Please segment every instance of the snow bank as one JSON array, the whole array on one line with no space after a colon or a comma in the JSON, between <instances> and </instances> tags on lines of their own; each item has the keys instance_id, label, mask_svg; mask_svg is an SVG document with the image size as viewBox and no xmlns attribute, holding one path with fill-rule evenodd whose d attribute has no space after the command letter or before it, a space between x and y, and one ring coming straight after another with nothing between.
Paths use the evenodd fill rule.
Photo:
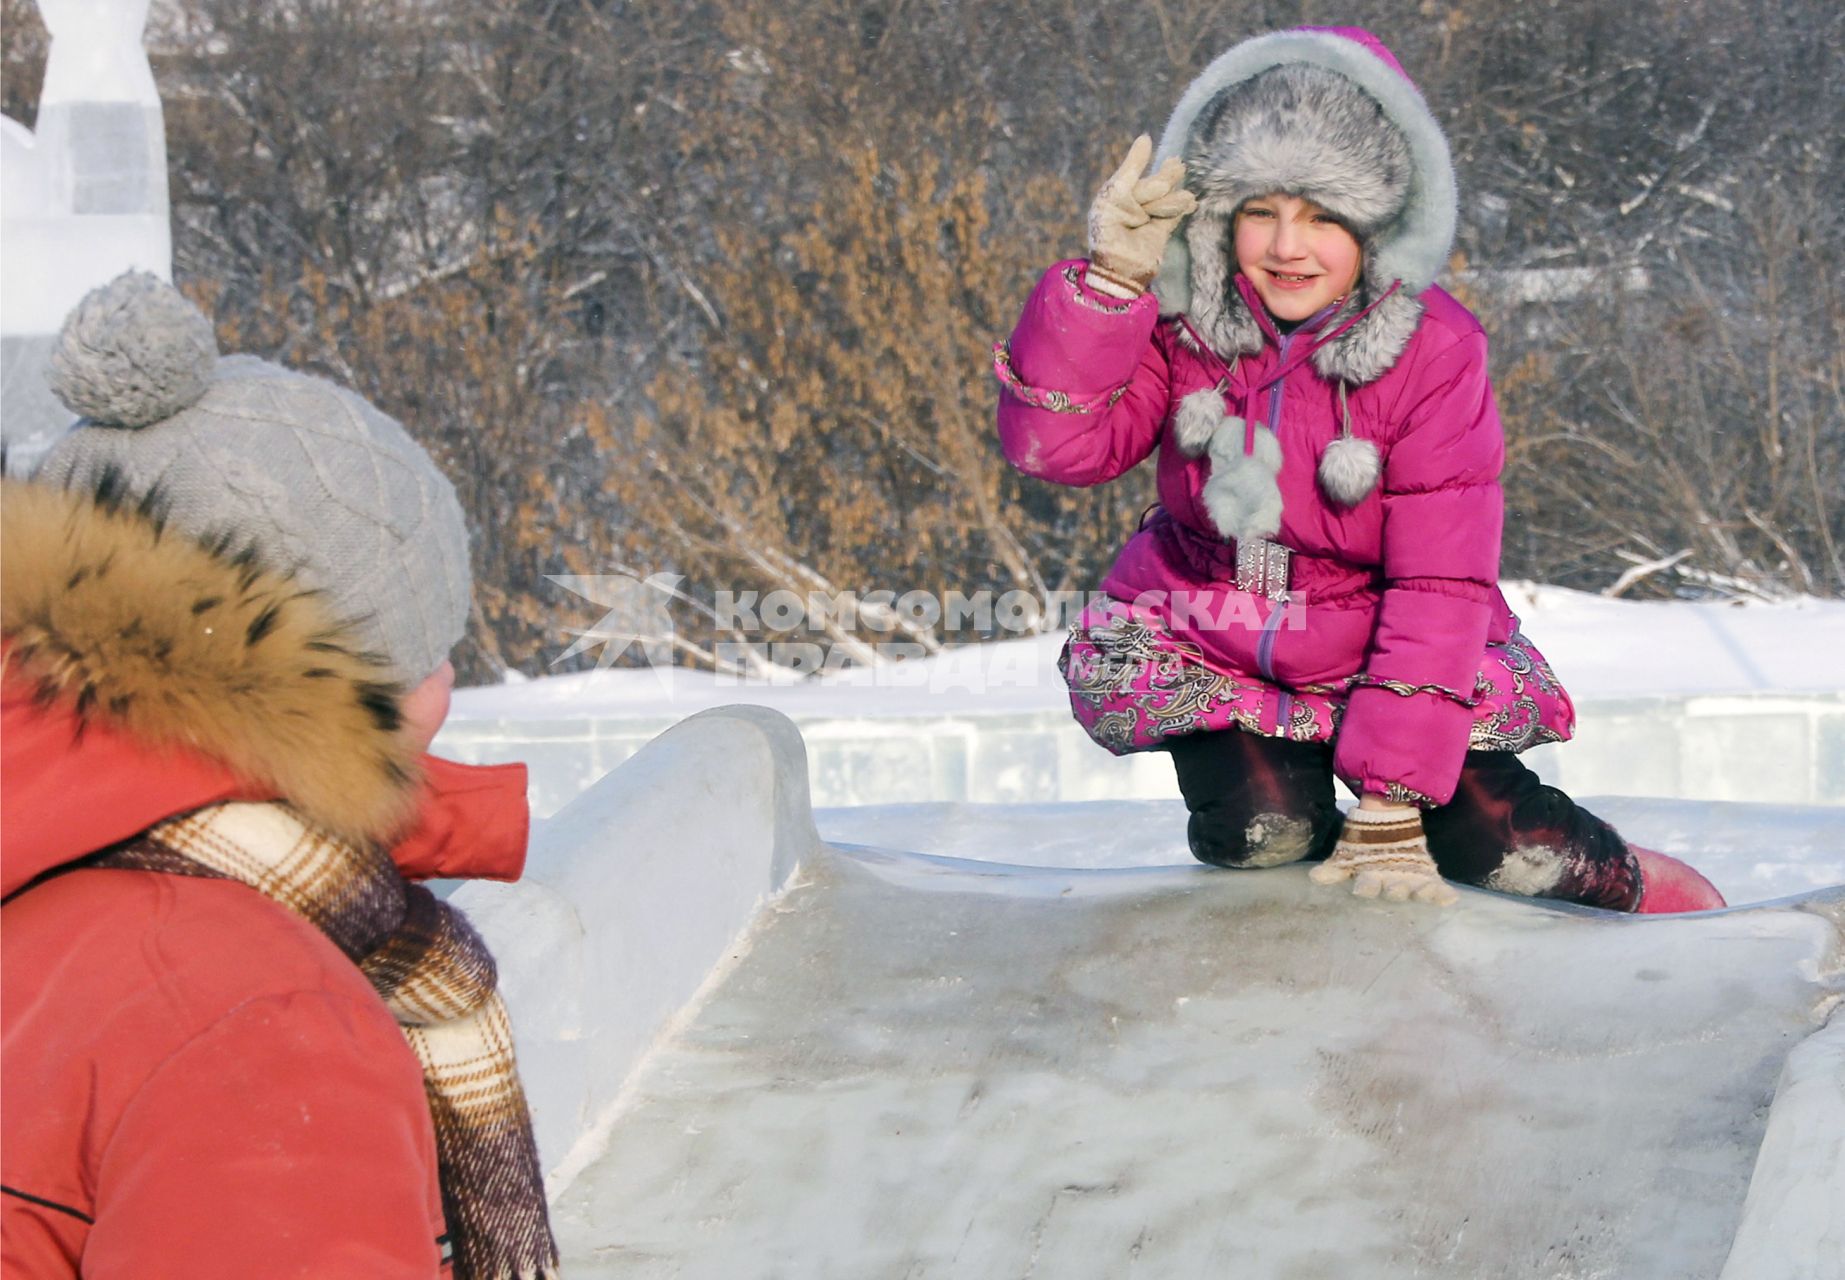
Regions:
<instances>
[{"instance_id":1,"label":"snow bank","mask_svg":"<svg viewBox=\"0 0 1845 1280\"><path fill-rule=\"evenodd\" d=\"M1824 974L1834 986L1832 1021L1792 1051L1783 1069L1750 1184L1742 1219L1720 1280L1835 1280L1845 1274L1845 1019L1837 1011L1845 996L1845 957L1836 950ZM1845 926L1845 900L1833 895L1828 915Z\"/></svg>"},{"instance_id":2,"label":"snow bank","mask_svg":"<svg viewBox=\"0 0 1845 1280\"><path fill-rule=\"evenodd\" d=\"M1839 695L1845 688L1839 653L1845 649L1845 601L1808 598L1735 604L1631 601L1516 580L1502 587L1525 632L1543 651L1575 698L1585 700L1779 693ZM459 720L682 716L711 706L743 703L772 706L789 714L831 718L871 715L1013 714L1068 706L1054 662L1065 637L1059 633L951 649L940 655L793 684L761 684L685 669L609 669L457 691L453 715Z\"/></svg>"},{"instance_id":3,"label":"snow bank","mask_svg":"<svg viewBox=\"0 0 1845 1280\"><path fill-rule=\"evenodd\" d=\"M1845 1020L1836 1019L1828 1029L1809 1038L1789 1056L1781 1078L1739 1228L1720 1280L1835 1280L1845 1272Z\"/></svg>"}]
</instances>

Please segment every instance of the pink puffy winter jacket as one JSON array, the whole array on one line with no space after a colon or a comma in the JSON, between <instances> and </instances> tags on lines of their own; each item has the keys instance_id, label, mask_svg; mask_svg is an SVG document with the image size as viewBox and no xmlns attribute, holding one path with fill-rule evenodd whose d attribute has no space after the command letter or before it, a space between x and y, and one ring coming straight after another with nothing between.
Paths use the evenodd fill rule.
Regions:
<instances>
[{"instance_id":1,"label":"pink puffy winter jacket","mask_svg":"<svg viewBox=\"0 0 1845 1280\"><path fill-rule=\"evenodd\" d=\"M1211 65L1182 99L1160 149L1184 156L1200 206L1175 235L1153 292L1128 302L1088 288L1080 260L1057 264L1039 282L995 365L1002 384L997 422L1007 458L1026 475L1082 487L1115 479L1157 451L1159 510L1124 547L1102 585L1118 601L1148 600L1167 633L1221 673L1287 690L1335 691L1346 698L1336 742L1335 771L1361 789L1438 804L1450 799L1480 703L1475 690L1491 645L1506 642L1517 626L1497 588L1502 520L1503 437L1488 378L1485 334L1472 314L1431 281L1444 263L1454 224L1454 185L1439 127L1389 54L1362 32L1301 29L1244 43ZM1371 209L1339 186L1363 157L1325 174L1213 172L1230 146L1205 132L1215 97L1266 68L1300 61L1341 73L1372 95L1410 143L1411 172L1398 207ZM1361 288L1337 310L1281 334L1235 266L1228 232L1242 199L1285 188L1344 214L1365 247ZM1234 582L1235 546L1216 525L1202 493L1214 463L1176 439L1182 404L1218 389L1225 412L1272 431L1279 446L1281 517L1274 540L1294 551L1290 605L1238 590ZM1382 468L1374 490L1350 506L1328 498L1316 476L1324 450L1342 434L1341 386L1352 436L1375 444Z\"/></svg>"}]
</instances>

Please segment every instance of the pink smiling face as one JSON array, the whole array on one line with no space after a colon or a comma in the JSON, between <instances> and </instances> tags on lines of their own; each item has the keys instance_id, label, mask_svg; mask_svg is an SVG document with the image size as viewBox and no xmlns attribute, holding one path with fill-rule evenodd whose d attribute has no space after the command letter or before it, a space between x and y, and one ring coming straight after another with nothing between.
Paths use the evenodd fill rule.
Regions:
<instances>
[{"instance_id":1,"label":"pink smiling face","mask_svg":"<svg viewBox=\"0 0 1845 1280\"><path fill-rule=\"evenodd\" d=\"M1317 204L1298 197L1277 193L1250 199L1240 208L1235 220L1234 247L1239 269L1254 287L1272 316L1285 323L1305 320L1329 304L1349 294L1356 285L1362 256L1360 246L1348 230Z\"/></svg>"}]
</instances>

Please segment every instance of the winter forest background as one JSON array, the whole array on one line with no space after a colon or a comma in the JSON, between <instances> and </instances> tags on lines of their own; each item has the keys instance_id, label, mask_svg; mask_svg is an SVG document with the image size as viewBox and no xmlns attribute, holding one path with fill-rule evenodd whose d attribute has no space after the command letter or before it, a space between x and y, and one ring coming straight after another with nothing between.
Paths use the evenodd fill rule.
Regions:
<instances>
[{"instance_id":1,"label":"winter forest background","mask_svg":"<svg viewBox=\"0 0 1845 1280\"><path fill-rule=\"evenodd\" d=\"M1179 89L1216 52L1249 33L1302 22L1356 22L1379 32L1421 83L1454 146L1464 204L1449 286L1486 321L1508 434L1506 575L1634 596L1845 596L1845 9L1831 0L1471 0L1349 4L910 0L444 0L156 1L147 40L167 117L176 279L215 318L222 343L347 381L407 423L456 481L475 536L476 619L456 659L466 681L544 671L570 598L546 574L684 574L673 623L679 662L705 664L723 632L706 607L713 589L1088 591L1152 495L1151 468L1096 492L1054 488L1012 474L994 443L989 350L1049 262L1079 253L1090 194L1138 131L1158 132ZM0 0L5 113L32 124L46 41L31 0ZM928 649L974 636L914 625L908 638Z\"/></svg>"}]
</instances>

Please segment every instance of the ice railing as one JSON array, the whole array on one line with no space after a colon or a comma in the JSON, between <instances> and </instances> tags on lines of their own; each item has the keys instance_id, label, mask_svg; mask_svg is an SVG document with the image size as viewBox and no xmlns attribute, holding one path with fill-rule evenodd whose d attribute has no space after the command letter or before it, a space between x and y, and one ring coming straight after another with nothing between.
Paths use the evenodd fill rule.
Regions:
<instances>
[{"instance_id":1,"label":"ice railing","mask_svg":"<svg viewBox=\"0 0 1845 1280\"><path fill-rule=\"evenodd\" d=\"M1581 699L1575 741L1536 748L1524 757L1546 780L1576 794L1784 804L1845 805L1845 693L1799 695L1781 693ZM1178 798L1169 761L1157 753L1115 758L1094 745L1061 708L893 715L792 712L805 740L814 805L820 807L931 802L1017 803ZM681 717L653 712L638 715L524 716L454 720L444 729L437 750L474 762L522 760L531 768L531 799L539 817L553 813Z\"/></svg>"}]
</instances>

